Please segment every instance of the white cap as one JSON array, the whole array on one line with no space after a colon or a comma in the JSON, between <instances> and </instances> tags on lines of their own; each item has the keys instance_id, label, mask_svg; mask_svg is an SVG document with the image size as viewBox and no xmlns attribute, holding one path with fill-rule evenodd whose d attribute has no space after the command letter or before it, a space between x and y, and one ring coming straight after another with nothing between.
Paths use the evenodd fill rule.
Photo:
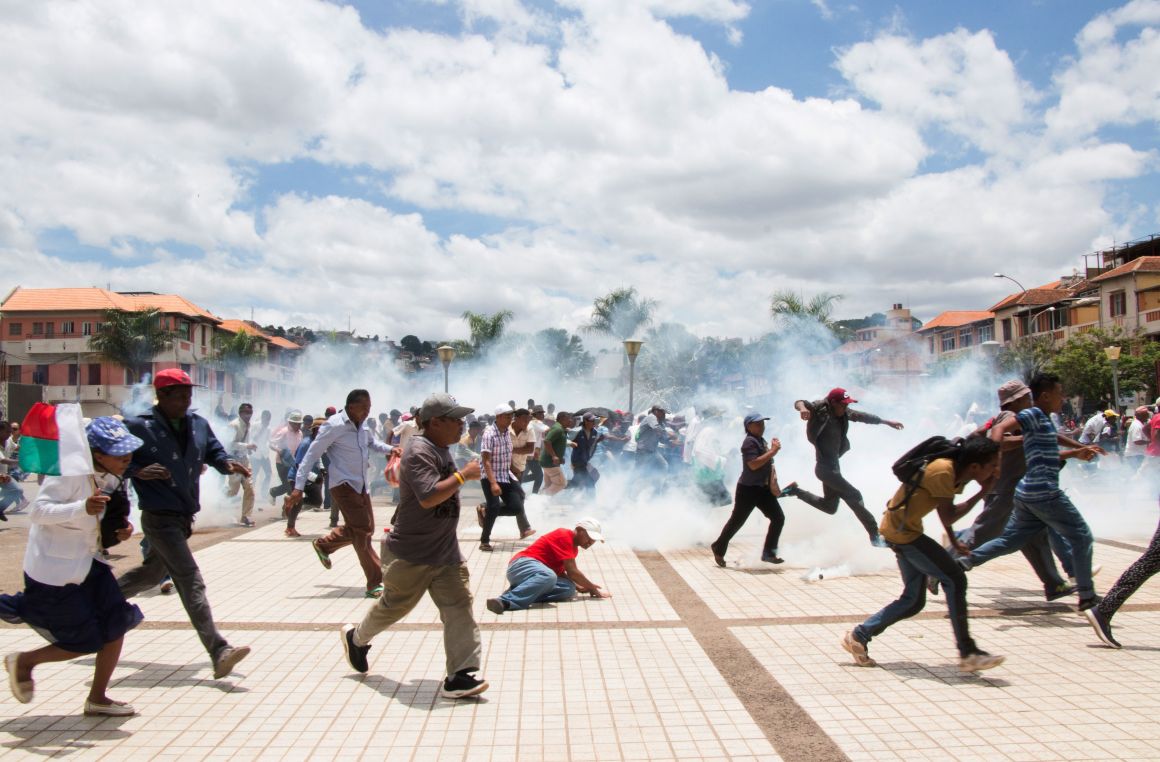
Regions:
<instances>
[{"instance_id":1,"label":"white cap","mask_svg":"<svg viewBox=\"0 0 1160 762\"><path fill-rule=\"evenodd\" d=\"M591 539L595 541L605 542L600 523L594 518L588 517L577 521L576 528L583 528Z\"/></svg>"},{"instance_id":2,"label":"white cap","mask_svg":"<svg viewBox=\"0 0 1160 762\"><path fill-rule=\"evenodd\" d=\"M496 406L492 414L497 417L503 415L514 414L514 410L507 402Z\"/></svg>"}]
</instances>

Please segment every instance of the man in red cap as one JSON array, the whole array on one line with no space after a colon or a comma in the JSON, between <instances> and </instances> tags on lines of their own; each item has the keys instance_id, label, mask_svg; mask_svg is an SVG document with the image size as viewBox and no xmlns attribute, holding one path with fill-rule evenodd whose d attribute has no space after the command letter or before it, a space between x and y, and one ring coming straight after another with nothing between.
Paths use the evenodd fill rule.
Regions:
<instances>
[{"instance_id":1,"label":"man in red cap","mask_svg":"<svg viewBox=\"0 0 1160 762\"><path fill-rule=\"evenodd\" d=\"M205 419L190 411L193 383L188 374L178 368L157 372L154 382L158 403L149 411L124 422L130 432L145 443L133 452L133 460L126 472L137 492L143 532L152 550L142 565L128 572L117 581L127 596L158 584L167 573L172 578L185 609L213 663L215 680L227 676L236 664L250 653L249 646L232 647L217 630L206 594L205 584L188 543L195 515L200 510L199 483L203 467L206 463L224 474L238 474L248 478L252 474L247 467L230 458Z\"/></svg>"},{"instance_id":2,"label":"man in red cap","mask_svg":"<svg viewBox=\"0 0 1160 762\"><path fill-rule=\"evenodd\" d=\"M832 515L836 513L840 499L848 505L865 528L873 544L884 546L878 531L878 522L865 506L863 497L859 490L844 479L840 470L839 460L850 448L848 430L850 422L887 425L897 430L904 428L902 423L885 419L867 412L848 409L850 405L857 402L841 387L830 390L824 399L815 401L797 400L794 405L807 425L807 439L815 446L816 456L815 476L823 483L823 493L821 497L799 488L795 482L782 489L781 497L794 496L823 512Z\"/></svg>"}]
</instances>

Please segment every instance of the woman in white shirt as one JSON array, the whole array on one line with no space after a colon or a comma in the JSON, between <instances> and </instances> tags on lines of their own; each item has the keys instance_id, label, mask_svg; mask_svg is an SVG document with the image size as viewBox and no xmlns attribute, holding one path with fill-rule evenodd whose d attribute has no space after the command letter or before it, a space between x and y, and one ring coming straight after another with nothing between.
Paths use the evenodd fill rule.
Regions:
<instances>
[{"instance_id":1,"label":"woman in white shirt","mask_svg":"<svg viewBox=\"0 0 1160 762\"><path fill-rule=\"evenodd\" d=\"M105 692L120 655L125 633L144 619L138 607L127 602L101 552L100 518L111 495L119 486L132 454L143 441L130 433L121 421L110 417L94 418L86 430L96 474L47 477L32 508L28 543L24 561L25 590L14 595L0 595L0 618L12 623L27 623L51 644L38 649L5 656L4 662L13 696L22 703L30 702L34 694L33 669L41 664L68 660L89 654L96 654L93 680L84 708L84 715L128 716L136 713L132 705L111 699Z\"/></svg>"}]
</instances>

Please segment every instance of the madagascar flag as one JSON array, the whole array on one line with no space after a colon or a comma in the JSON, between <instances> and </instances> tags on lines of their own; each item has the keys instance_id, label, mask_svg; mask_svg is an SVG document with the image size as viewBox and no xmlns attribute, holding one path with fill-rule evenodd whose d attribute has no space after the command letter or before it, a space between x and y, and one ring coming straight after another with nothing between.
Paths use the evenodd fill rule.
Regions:
<instances>
[{"instance_id":1,"label":"madagascar flag","mask_svg":"<svg viewBox=\"0 0 1160 762\"><path fill-rule=\"evenodd\" d=\"M19 456L20 468L27 472L51 475L63 475L70 476L90 474L94 472L80 405L75 403L62 403L55 406L39 402L34 404L22 423Z\"/></svg>"}]
</instances>

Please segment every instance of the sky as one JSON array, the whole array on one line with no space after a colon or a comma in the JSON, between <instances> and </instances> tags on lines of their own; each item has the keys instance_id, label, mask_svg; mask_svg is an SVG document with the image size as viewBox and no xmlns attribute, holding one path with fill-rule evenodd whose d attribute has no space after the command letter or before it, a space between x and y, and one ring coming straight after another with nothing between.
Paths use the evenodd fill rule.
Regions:
<instances>
[{"instance_id":1,"label":"sky","mask_svg":"<svg viewBox=\"0 0 1160 762\"><path fill-rule=\"evenodd\" d=\"M843 294L836 317L858 317L903 303L924 321L947 309L986 309L1011 290L997 270L1030 287L1082 268L1084 254L1160 231L1160 1L978 0L971 2L842 2L831 0L395 0L326 3L319 0L0 2L0 292L15 287L94 286L179 293L221 316L390 337L466 338L462 312L513 311L511 330L577 329L587 321L594 298L626 285L658 303L657 320L682 323L698 335L756 337L772 329L768 303L775 290Z\"/></svg>"}]
</instances>

